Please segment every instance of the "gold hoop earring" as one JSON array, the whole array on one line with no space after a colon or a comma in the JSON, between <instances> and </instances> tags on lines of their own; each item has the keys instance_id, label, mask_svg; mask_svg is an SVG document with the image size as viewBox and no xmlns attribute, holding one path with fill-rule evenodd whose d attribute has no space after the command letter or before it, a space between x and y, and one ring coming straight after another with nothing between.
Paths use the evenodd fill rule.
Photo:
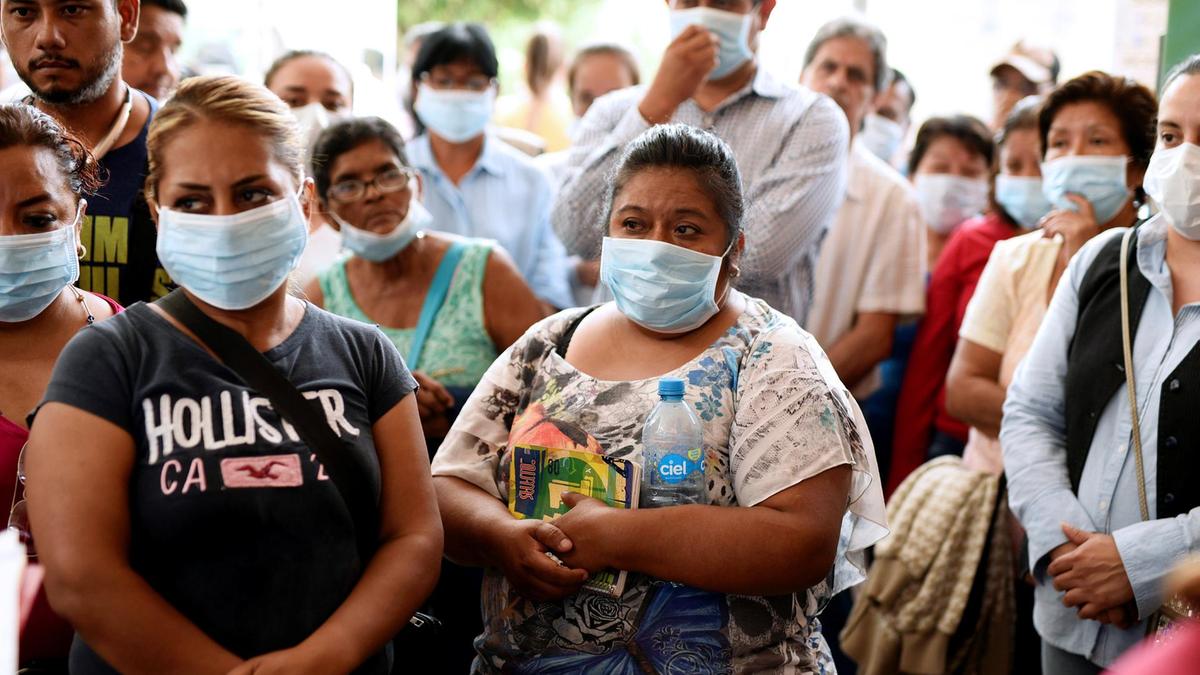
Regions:
<instances>
[{"instance_id":1,"label":"gold hoop earring","mask_svg":"<svg viewBox=\"0 0 1200 675\"><path fill-rule=\"evenodd\" d=\"M87 249L83 244L79 244L77 250L78 258L82 260L82 259L86 257L87 253Z\"/></svg>"}]
</instances>

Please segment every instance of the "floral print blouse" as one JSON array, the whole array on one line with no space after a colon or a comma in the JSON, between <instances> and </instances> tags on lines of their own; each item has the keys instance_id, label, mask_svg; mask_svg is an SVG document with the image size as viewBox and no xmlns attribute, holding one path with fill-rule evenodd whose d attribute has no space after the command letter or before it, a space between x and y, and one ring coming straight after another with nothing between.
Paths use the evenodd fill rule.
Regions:
<instances>
[{"instance_id":1,"label":"floral print blouse","mask_svg":"<svg viewBox=\"0 0 1200 675\"><path fill-rule=\"evenodd\" d=\"M815 340L790 319L759 300L747 299L747 309L732 328L689 363L663 376L680 377L687 383L685 399L703 422L707 482L712 505L748 508L833 467L851 465L854 475L835 564L823 582L800 593L773 597L750 597L714 593L630 573L623 596L615 598L585 590L560 602L534 602L519 596L497 570L486 570L482 602L485 631L476 641L478 673L826 673L835 670L816 617L832 595L863 580L863 551L886 533L883 500L873 449L860 411ZM595 451L641 462L641 431L657 400L657 377L636 381L600 381L576 369L555 351L562 336L586 310L567 310L538 324L491 365L433 461L433 475L459 477L502 501L506 499L511 446L524 444Z\"/></svg>"}]
</instances>

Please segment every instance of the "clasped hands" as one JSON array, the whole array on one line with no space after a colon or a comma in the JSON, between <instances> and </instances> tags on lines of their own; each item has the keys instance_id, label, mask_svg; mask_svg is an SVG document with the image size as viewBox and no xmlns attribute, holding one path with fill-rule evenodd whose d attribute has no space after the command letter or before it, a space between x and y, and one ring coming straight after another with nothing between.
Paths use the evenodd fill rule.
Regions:
<instances>
[{"instance_id":1,"label":"clasped hands","mask_svg":"<svg viewBox=\"0 0 1200 675\"><path fill-rule=\"evenodd\" d=\"M1064 523L1062 528L1069 541L1050 552L1051 562L1046 570L1052 579L1054 588L1065 593L1062 600L1064 606L1077 609L1078 618L1094 620L1126 629L1137 623L1137 611L1132 588L1113 536L1079 529Z\"/></svg>"},{"instance_id":2,"label":"clasped hands","mask_svg":"<svg viewBox=\"0 0 1200 675\"><path fill-rule=\"evenodd\" d=\"M613 520L623 511L611 507L598 500L575 493L565 493L562 498L571 510L552 521L514 520L504 525L493 543L494 559L509 582L520 595L535 601L559 601L579 591L591 574L614 566L613 546L622 534L615 531Z\"/></svg>"}]
</instances>

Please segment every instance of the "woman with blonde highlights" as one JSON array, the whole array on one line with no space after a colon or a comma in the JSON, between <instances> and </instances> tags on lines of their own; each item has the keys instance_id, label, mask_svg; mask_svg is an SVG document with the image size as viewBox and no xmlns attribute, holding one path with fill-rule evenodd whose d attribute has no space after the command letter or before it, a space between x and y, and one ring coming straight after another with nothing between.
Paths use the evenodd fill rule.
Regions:
<instances>
[{"instance_id":1,"label":"woman with blonde highlights","mask_svg":"<svg viewBox=\"0 0 1200 675\"><path fill-rule=\"evenodd\" d=\"M284 104L265 89L232 77L189 79L159 114L150 130L147 196L158 225L158 255L179 289L156 305L138 304L112 320L80 333L63 352L32 431L27 460L31 522L46 569L49 600L78 630L70 664L72 673L390 672L387 645L434 586L443 539L413 390L417 385L390 341L377 328L339 318L288 294L288 278L306 244L312 184L303 179L299 130ZM271 398L247 385L239 371L222 362L174 315L187 304L208 320L243 338L295 386L337 438L343 473L323 465L296 418L282 416ZM343 492L347 467L369 495L361 502ZM354 503L371 505L374 518L362 518Z\"/></svg>"}]
</instances>

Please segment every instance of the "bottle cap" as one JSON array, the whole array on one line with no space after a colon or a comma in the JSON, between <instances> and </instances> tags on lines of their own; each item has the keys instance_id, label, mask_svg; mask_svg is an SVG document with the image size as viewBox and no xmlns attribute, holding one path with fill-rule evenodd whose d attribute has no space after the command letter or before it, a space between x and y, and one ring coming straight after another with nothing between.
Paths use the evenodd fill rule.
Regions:
<instances>
[{"instance_id":1,"label":"bottle cap","mask_svg":"<svg viewBox=\"0 0 1200 675\"><path fill-rule=\"evenodd\" d=\"M685 385L683 380L678 378L660 378L658 385L658 392L661 397L683 397L685 390Z\"/></svg>"}]
</instances>

